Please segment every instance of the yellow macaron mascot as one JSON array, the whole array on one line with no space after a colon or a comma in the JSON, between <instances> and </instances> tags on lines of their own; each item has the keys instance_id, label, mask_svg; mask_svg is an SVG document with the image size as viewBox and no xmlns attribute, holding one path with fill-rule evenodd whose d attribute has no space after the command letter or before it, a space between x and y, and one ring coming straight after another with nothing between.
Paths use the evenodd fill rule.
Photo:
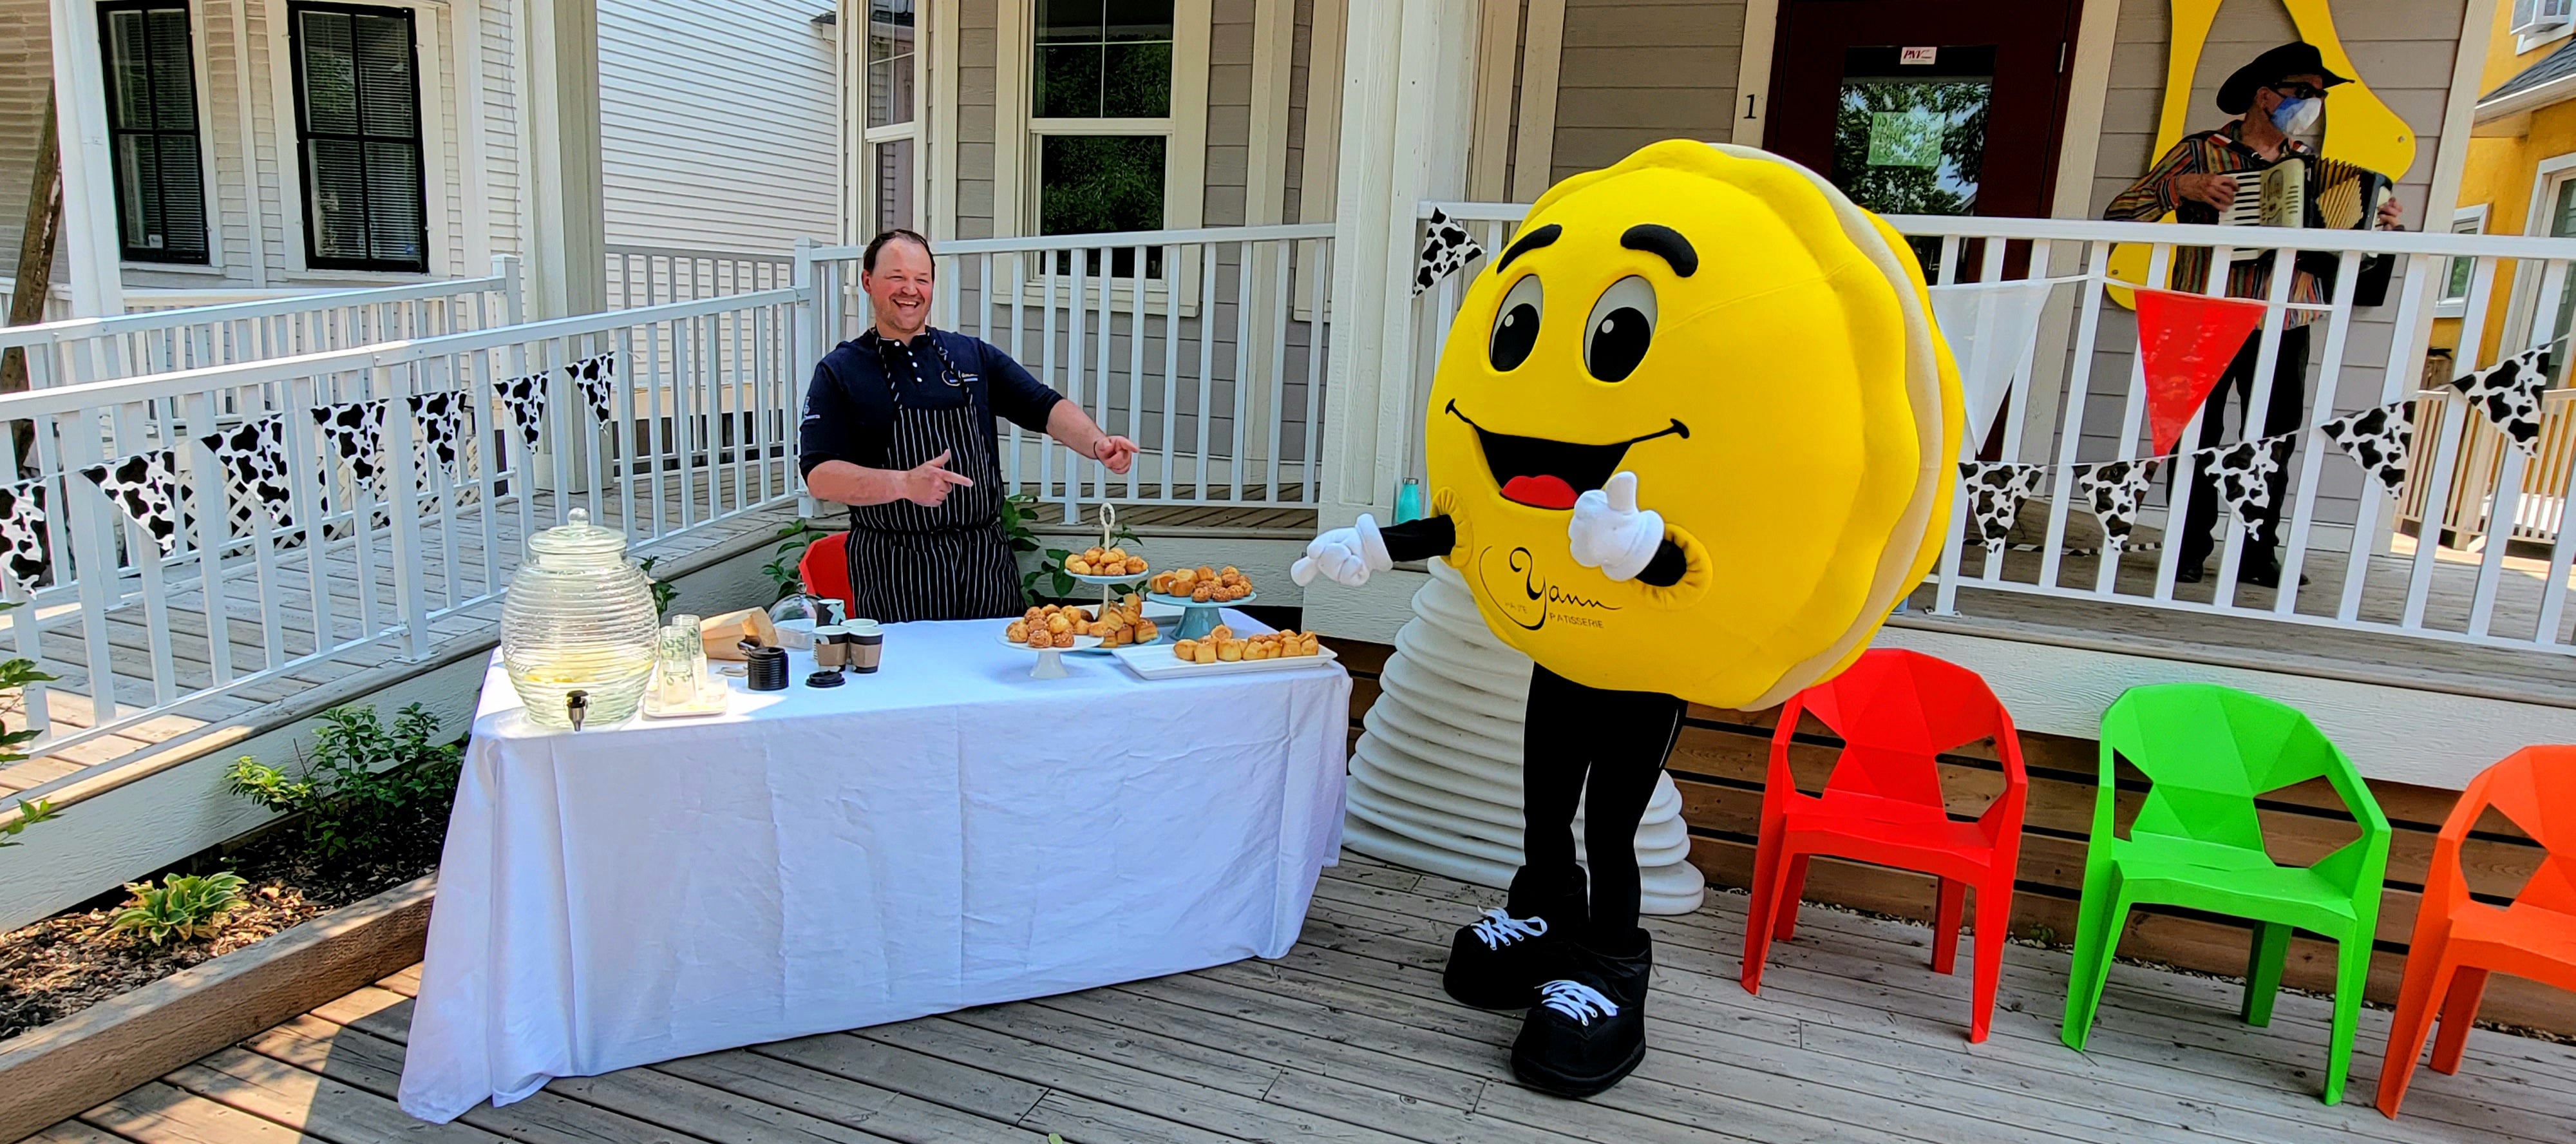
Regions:
<instances>
[{"instance_id":1,"label":"yellow macaron mascot","mask_svg":"<svg viewBox=\"0 0 2576 1144\"><path fill-rule=\"evenodd\" d=\"M1512 1060L1525 1084L1566 1096L1588 1096L1614 1085L1642 1060L1650 941L1638 924L1639 884L1632 839L1689 704L1764 709L1846 667L1938 555L1963 427L1956 372L1931 323L1923 278L1901 236L1811 171L1760 150L1669 140L1552 187L1467 289L1438 366L1425 428L1433 516L1382 528L1369 517L1314 540L1294 575L1356 585L1399 560L1441 557L1460 570L1492 632L1536 661L1524 721L1524 857L1505 907L1458 931L1444 981L1452 997L1474 1006L1529 1009ZM1585 800L1588 879L1571 837L1578 799Z\"/></svg>"}]
</instances>

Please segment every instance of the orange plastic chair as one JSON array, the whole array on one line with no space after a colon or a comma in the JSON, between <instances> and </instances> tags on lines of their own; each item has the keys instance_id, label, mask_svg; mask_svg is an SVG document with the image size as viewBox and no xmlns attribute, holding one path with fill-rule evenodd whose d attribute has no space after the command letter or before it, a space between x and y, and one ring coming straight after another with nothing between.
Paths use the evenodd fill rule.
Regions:
<instances>
[{"instance_id":1,"label":"orange plastic chair","mask_svg":"<svg viewBox=\"0 0 2576 1144\"><path fill-rule=\"evenodd\" d=\"M1867 652L1840 676L1802 692L1783 707L1774 736L1762 814L1741 980L1748 992L1756 992L1769 943L1791 938L1810 855L1825 854L1935 874L1941 881L1932 966L1937 973L1952 973L1965 891L1977 890L1970 1042L1987 1038L2004 947L2028 782L2010 715L1980 677L1965 668L1907 650L1880 649ZM1974 822L1954 822L1947 813L1935 756L1988 737L1996 741L2007 781L2003 793ZM1820 797L1799 792L1788 764L1789 748L1802 711L1813 713L1846 742Z\"/></svg>"},{"instance_id":2,"label":"orange plastic chair","mask_svg":"<svg viewBox=\"0 0 2576 1144\"><path fill-rule=\"evenodd\" d=\"M797 565L804 593L813 597L837 599L843 603L843 616L857 618L847 560L848 532L828 533L808 544Z\"/></svg>"},{"instance_id":3,"label":"orange plastic chair","mask_svg":"<svg viewBox=\"0 0 2576 1144\"><path fill-rule=\"evenodd\" d=\"M2411 1082L2428 1027L2440 1022L2430 1064L2445 1075L2456 1072L2490 972L2500 972L2576 991L2576 744L2526 747L2486 770L2469 784L2438 835L2421 901L2377 1093L2377 1108L2393 1119ZM2487 809L2495 808L2549 851L2509 907L2498 907L2473 900L2465 883L2460 853L2466 836Z\"/></svg>"}]
</instances>

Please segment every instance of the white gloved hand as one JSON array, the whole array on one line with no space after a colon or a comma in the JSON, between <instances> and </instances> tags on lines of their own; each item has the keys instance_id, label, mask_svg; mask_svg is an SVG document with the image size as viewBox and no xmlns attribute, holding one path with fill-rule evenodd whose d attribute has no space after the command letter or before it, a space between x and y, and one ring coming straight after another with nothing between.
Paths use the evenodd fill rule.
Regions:
<instances>
[{"instance_id":1,"label":"white gloved hand","mask_svg":"<svg viewBox=\"0 0 2576 1144\"><path fill-rule=\"evenodd\" d=\"M1664 539L1664 525L1659 512L1637 509L1635 473L1622 471L1610 478L1603 488L1582 493L1572 511L1569 529L1570 554L1578 564L1598 568L1613 581L1631 581L1649 564Z\"/></svg>"},{"instance_id":2,"label":"white gloved hand","mask_svg":"<svg viewBox=\"0 0 2576 1144\"><path fill-rule=\"evenodd\" d=\"M1353 527L1329 530L1308 544L1305 555L1291 565L1291 578L1300 587L1311 584L1318 574L1343 586L1358 587L1366 583L1371 572L1389 569L1394 564L1372 515L1362 514Z\"/></svg>"}]
</instances>

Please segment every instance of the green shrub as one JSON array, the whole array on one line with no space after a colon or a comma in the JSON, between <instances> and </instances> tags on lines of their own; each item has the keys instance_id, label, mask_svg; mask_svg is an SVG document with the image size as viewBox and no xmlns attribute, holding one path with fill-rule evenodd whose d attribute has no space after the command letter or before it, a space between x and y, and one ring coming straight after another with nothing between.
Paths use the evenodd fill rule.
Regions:
<instances>
[{"instance_id":1,"label":"green shrub","mask_svg":"<svg viewBox=\"0 0 2576 1144\"><path fill-rule=\"evenodd\" d=\"M21 800L17 802L17 817L5 823L0 823L0 849L24 844L10 840L30 826L60 817L50 800L39 799L33 801Z\"/></svg>"},{"instance_id":2,"label":"green shrub","mask_svg":"<svg viewBox=\"0 0 2576 1144\"><path fill-rule=\"evenodd\" d=\"M655 604L658 618L667 616L672 601L678 593L677 587L652 577L651 572L659 557L644 557L637 561L639 571L645 575Z\"/></svg>"},{"instance_id":3,"label":"green shrub","mask_svg":"<svg viewBox=\"0 0 2576 1144\"><path fill-rule=\"evenodd\" d=\"M273 811L302 815L300 829L307 849L318 858L374 852L394 840L398 828L427 809L446 805L453 797L462 753L456 745L436 743L437 721L418 703L401 709L390 730L382 726L374 708L349 706L325 711L310 753L298 752L300 767L296 777L244 755L227 773L228 789Z\"/></svg>"},{"instance_id":4,"label":"green shrub","mask_svg":"<svg viewBox=\"0 0 2576 1144\"><path fill-rule=\"evenodd\" d=\"M214 935L229 911L240 902L240 891L247 881L232 872L224 872L203 876L170 874L158 889L147 882L128 883L124 888L135 897L111 919L108 933L133 933L157 946L174 937L185 941Z\"/></svg>"},{"instance_id":5,"label":"green shrub","mask_svg":"<svg viewBox=\"0 0 2576 1144\"><path fill-rule=\"evenodd\" d=\"M775 584L775 592L770 602L774 604L802 590L802 582L798 566L805 551L812 541L826 532L805 519L797 519L782 527L773 538L776 542L773 561L763 567L763 571Z\"/></svg>"}]
</instances>

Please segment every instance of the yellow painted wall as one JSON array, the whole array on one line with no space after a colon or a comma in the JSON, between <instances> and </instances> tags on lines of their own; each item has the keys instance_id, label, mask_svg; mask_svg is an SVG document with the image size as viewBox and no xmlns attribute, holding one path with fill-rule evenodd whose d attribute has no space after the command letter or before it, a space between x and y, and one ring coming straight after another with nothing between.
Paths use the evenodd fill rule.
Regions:
<instances>
[{"instance_id":1,"label":"yellow painted wall","mask_svg":"<svg viewBox=\"0 0 2576 1144\"><path fill-rule=\"evenodd\" d=\"M2526 232L2536 167L2543 160L2576 152L2576 102L2565 102L2532 111L2527 135L2516 137L2471 138L2458 200L2461 207L2488 205L2484 233L2518 235ZM2509 32L2513 4L2499 3L2478 88L2482 94L2495 88L2570 41L2562 38L2516 54L2516 37ZM2507 315L2514 264L2506 260L2498 265L2480 340L2480 364L2494 362ZM2455 349L2459 343L2461 318L2442 318L2435 321L2430 344ZM2448 226L2449 219L2424 219L2425 230Z\"/></svg>"}]
</instances>

